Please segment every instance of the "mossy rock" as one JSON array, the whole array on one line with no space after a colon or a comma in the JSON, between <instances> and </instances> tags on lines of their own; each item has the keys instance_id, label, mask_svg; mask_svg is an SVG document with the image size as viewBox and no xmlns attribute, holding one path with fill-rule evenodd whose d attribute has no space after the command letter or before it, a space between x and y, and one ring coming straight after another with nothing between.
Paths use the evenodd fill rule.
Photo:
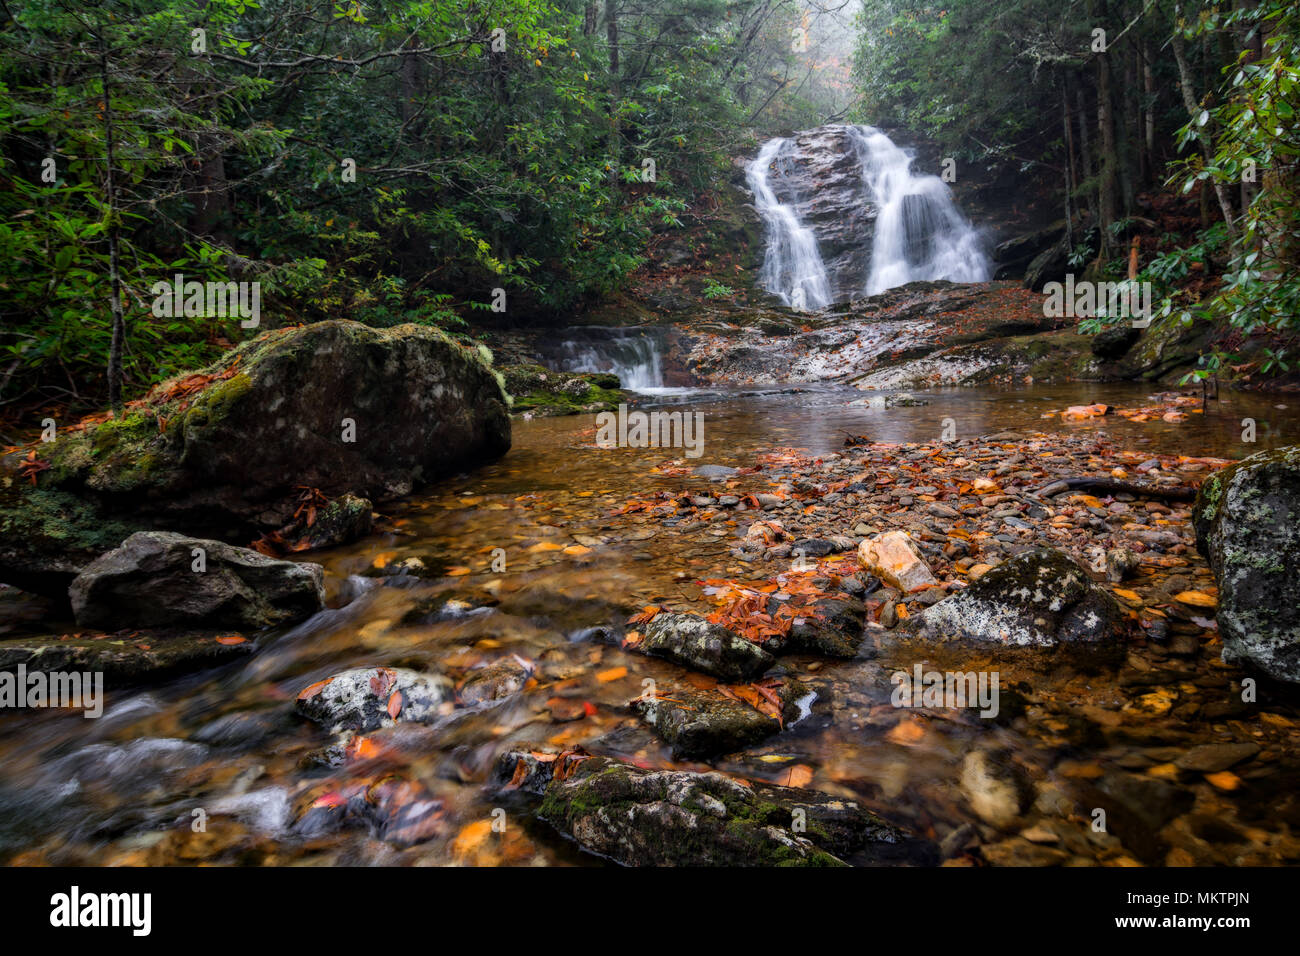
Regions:
<instances>
[{"instance_id":1,"label":"mossy rock","mask_svg":"<svg viewBox=\"0 0 1300 956\"><path fill-rule=\"evenodd\" d=\"M895 636L900 644L914 638L920 642L987 651L994 648L997 658L1050 666L1063 662L1086 668L1115 664L1122 658L1129 631L1123 611L1107 590L1094 583L1086 570L1065 553L1049 548L1035 548L1004 561L961 592L941 601L899 626Z\"/></svg>"},{"instance_id":2,"label":"mossy rock","mask_svg":"<svg viewBox=\"0 0 1300 956\"><path fill-rule=\"evenodd\" d=\"M557 371L533 364L504 366L501 370L504 387L511 398L511 408L514 413L547 417L613 409L626 400L626 395L621 391L619 377L610 373L582 373Z\"/></svg>"},{"instance_id":3,"label":"mossy rock","mask_svg":"<svg viewBox=\"0 0 1300 956\"><path fill-rule=\"evenodd\" d=\"M223 540L246 540L292 521L300 487L316 488L329 500L351 493L378 502L406 495L419 485L503 455L511 445L508 401L486 350L463 346L439 330L409 324L380 330L349 321L337 320L264 333L227 352L211 366L166 382L124 416L63 435L34 449L41 468L32 487L18 470L20 455L9 455L0 474L0 524L5 527L5 547L0 549L0 581L57 594L55 583L134 531L165 528ZM361 518L360 509L341 518Z\"/></svg>"},{"instance_id":4,"label":"mossy rock","mask_svg":"<svg viewBox=\"0 0 1300 956\"><path fill-rule=\"evenodd\" d=\"M857 863L933 863L933 848L853 801L812 790L738 781L722 774L669 770L647 770L606 758L576 754L550 755L527 751L508 751L498 759L491 786L499 800L513 793L542 798L536 814L578 843L586 851L627 866L841 866L847 860Z\"/></svg>"},{"instance_id":5,"label":"mossy rock","mask_svg":"<svg viewBox=\"0 0 1300 956\"><path fill-rule=\"evenodd\" d=\"M1300 444L1260 453L1207 477L1200 488L1193 512L1198 548L1212 567L1220 589L1217 619L1225 661L1252 665L1275 679L1300 683L1300 588L1296 584L1300 569Z\"/></svg>"},{"instance_id":6,"label":"mossy rock","mask_svg":"<svg viewBox=\"0 0 1300 956\"><path fill-rule=\"evenodd\" d=\"M151 682L224 664L253 653L256 647L254 642L230 631L172 629L134 630L115 633L25 637L0 640L0 671L15 671L21 664L27 672L63 673L80 672L103 673L107 689Z\"/></svg>"}]
</instances>

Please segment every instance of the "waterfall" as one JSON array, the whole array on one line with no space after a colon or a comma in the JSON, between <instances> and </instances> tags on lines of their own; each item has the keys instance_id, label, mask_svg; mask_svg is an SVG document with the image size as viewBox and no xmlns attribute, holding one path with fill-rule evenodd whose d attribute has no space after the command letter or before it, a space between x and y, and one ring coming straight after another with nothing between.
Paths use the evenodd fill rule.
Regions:
<instances>
[{"instance_id":1,"label":"waterfall","mask_svg":"<svg viewBox=\"0 0 1300 956\"><path fill-rule=\"evenodd\" d=\"M829 126L799 134L798 139L776 138L765 142L745 173L765 230L765 255L758 283L788 306L801 310L816 310L859 294L874 295L918 279L981 282L990 279L991 267L980 233L958 211L947 185L938 176L914 173L911 155L880 130L866 126Z\"/></svg>"},{"instance_id":2,"label":"waterfall","mask_svg":"<svg viewBox=\"0 0 1300 956\"><path fill-rule=\"evenodd\" d=\"M790 145L790 139L776 138L764 144L757 157L746 169L747 180L755 199L755 205L764 223L766 250L760 281L763 288L777 295L784 304L799 310L818 309L828 306L832 300L827 274L813 232L801 223L793 206L778 201L769 179L782 151Z\"/></svg>"},{"instance_id":3,"label":"waterfall","mask_svg":"<svg viewBox=\"0 0 1300 956\"><path fill-rule=\"evenodd\" d=\"M864 292L871 296L911 281L944 279L956 282L978 282L988 280L991 268L978 233L956 208L947 185L936 175L918 175L911 170L912 157L878 129L864 126L848 127L849 138L859 156L863 178L877 209L869 271Z\"/></svg>"},{"instance_id":4,"label":"waterfall","mask_svg":"<svg viewBox=\"0 0 1300 956\"><path fill-rule=\"evenodd\" d=\"M566 333L569 337L558 344L551 357L553 362L565 371L590 373L603 372L617 374L623 388L635 391L652 392L664 388L661 345L656 337L641 330L597 327L589 327L580 330L574 329Z\"/></svg>"}]
</instances>

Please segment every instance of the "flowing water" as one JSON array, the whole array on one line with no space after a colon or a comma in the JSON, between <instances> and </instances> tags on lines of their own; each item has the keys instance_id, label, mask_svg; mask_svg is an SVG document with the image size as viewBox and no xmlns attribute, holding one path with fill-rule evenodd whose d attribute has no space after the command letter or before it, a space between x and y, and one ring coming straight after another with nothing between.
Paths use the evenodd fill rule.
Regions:
<instances>
[{"instance_id":1,"label":"flowing water","mask_svg":"<svg viewBox=\"0 0 1300 956\"><path fill-rule=\"evenodd\" d=\"M914 173L911 154L894 143L884 132L869 126L845 127L849 147L857 157L862 176L861 202L875 204L876 214L871 234L860 236L860 243L870 247L868 274L862 277L861 293L872 296L913 281L947 280L966 283L987 281L992 272L981 234L958 211L948 187L938 176ZM759 284L787 305L800 310L818 310L832 303L833 296L815 233L801 221L795 202L780 202L772 181L787 169L794 147L792 139L776 138L765 143L747 168L746 177L765 227L765 256ZM815 204L818 196L800 197Z\"/></svg>"},{"instance_id":2,"label":"flowing water","mask_svg":"<svg viewBox=\"0 0 1300 956\"><path fill-rule=\"evenodd\" d=\"M663 345L659 332L652 330L605 327L589 327L566 330L560 334L564 336L556 346L540 345L542 358L551 366L564 371L587 373L611 373L618 376L622 389L649 394L670 394L678 390L665 387L663 369Z\"/></svg>"},{"instance_id":3,"label":"flowing water","mask_svg":"<svg viewBox=\"0 0 1300 956\"><path fill-rule=\"evenodd\" d=\"M762 287L778 296L785 305L802 311L822 309L833 300L828 279L813 231L801 223L794 206L778 200L770 182L773 172L787 160L793 145L789 139L775 138L764 144L755 160L747 168L746 175L758 211L764 223L766 250L760 280Z\"/></svg>"},{"instance_id":4,"label":"flowing water","mask_svg":"<svg viewBox=\"0 0 1300 956\"><path fill-rule=\"evenodd\" d=\"M938 176L913 173L911 156L877 128L862 126L849 127L849 137L859 155L865 181L878 210L872 241L870 272L863 291L870 296L913 281L942 279L958 282L982 282L990 278L990 263L979 234L956 208L947 185Z\"/></svg>"},{"instance_id":5,"label":"flowing water","mask_svg":"<svg viewBox=\"0 0 1300 956\"><path fill-rule=\"evenodd\" d=\"M589 415L515 423L513 449L502 459L388 508L381 534L310 557L326 567L329 609L294 628L257 637L257 653L237 663L144 689L113 691L99 721L55 710L0 715L0 861L90 863L453 863L567 864L595 862L514 805L491 797L482 785L494 756L507 747L579 746L653 766L669 765L668 750L624 709L649 677L669 692L696 679L675 665L634 655L595 638L601 625L623 631L628 614L651 602L703 609L699 579L751 576L729 553L746 522L691 532L643 515L614 515L627 500L708 483L665 470L672 449L595 449L593 417ZM1293 439L1299 420L1275 399L1234 395L1181 425L1111 421L1065 426L1041 420L1043 412L1096 400L1139 405L1147 395L1139 386L1075 386L934 391L927 407L879 409L848 406L860 393L845 389L700 394L694 406L706 415L706 456L680 465L747 465L773 446L798 446L818 454L841 450L846 431L884 441L933 440L943 418L954 418L959 437L1013 428L1106 431L1119 446L1154 452L1235 456ZM782 784L797 764L812 769L812 787L861 799L896 821L938 837L974 819L957 794L962 755L973 746L996 743L1046 773L1064 758L1084 763L1096 755L1078 742L1050 746L1008 728L933 719L921 737L902 741L890 732L889 688L869 661L835 663L795 657L786 663L819 690L812 716L740 756L716 760L716 769ZM293 713L293 699L304 687L348 666L392 665L437 670L455 677L508 654L535 663L538 685L498 703L458 712L406 751L341 769L318 768L306 757L330 742L326 732ZM321 833L294 823L305 802L326 789L391 773L419 781L442 807L440 831L431 839L403 849L360 828ZM433 577L368 576L409 556L419 556ZM1259 444L1244 449L1237 441L1243 416L1260 422ZM501 808L509 822L503 838L483 839L485 824ZM583 703L577 720L549 709L556 696ZM1258 832L1275 832L1286 824L1263 819ZM505 549L505 570L491 566L497 548Z\"/></svg>"}]
</instances>

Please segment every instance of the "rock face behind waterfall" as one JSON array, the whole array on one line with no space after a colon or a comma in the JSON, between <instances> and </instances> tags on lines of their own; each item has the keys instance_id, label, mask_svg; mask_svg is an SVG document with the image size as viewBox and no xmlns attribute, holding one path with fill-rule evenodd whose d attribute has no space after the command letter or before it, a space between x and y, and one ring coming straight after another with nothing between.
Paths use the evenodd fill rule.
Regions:
<instances>
[{"instance_id":1,"label":"rock face behind waterfall","mask_svg":"<svg viewBox=\"0 0 1300 956\"><path fill-rule=\"evenodd\" d=\"M332 499L350 492L380 501L409 493L417 485L502 455L511 445L507 400L485 354L459 344L438 330L412 325L380 330L350 321L331 321L266 333L231 350L209 368L165 383L120 417L79 431L64 431L56 442L37 447L36 484L17 471L15 454L0 478L0 580L43 593L63 594L78 569L137 530L162 529L242 541L291 522L304 486Z\"/></svg>"},{"instance_id":2,"label":"rock face behind waterfall","mask_svg":"<svg viewBox=\"0 0 1300 956\"><path fill-rule=\"evenodd\" d=\"M834 301L846 301L860 293L868 273L876 206L865 193L861 164L850 142L848 126L827 126L795 134L789 145L779 153L769 174L768 182L778 201L791 205L801 221L815 235Z\"/></svg>"}]
</instances>

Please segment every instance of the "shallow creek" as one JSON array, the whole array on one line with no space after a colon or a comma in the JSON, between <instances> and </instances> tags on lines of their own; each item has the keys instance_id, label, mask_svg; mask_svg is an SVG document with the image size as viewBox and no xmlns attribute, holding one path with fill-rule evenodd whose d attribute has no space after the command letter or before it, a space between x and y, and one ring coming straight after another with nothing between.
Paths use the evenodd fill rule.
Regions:
<instances>
[{"instance_id":1,"label":"shallow creek","mask_svg":"<svg viewBox=\"0 0 1300 956\"><path fill-rule=\"evenodd\" d=\"M794 782L855 799L938 842L967 824L981 827L962 785L963 758L973 748L1009 750L1039 788L1034 816L1052 824L1026 835L983 833L999 862L1127 862L1139 849L1119 849L1089 828L1088 806L1072 804L1072 786L1118 773L1174 781L1162 767L1194 745L1255 737L1263 749L1231 791L1185 775L1176 784L1194 798L1169 813L1179 837L1148 862L1217 863L1294 861L1300 852L1296 702L1262 705L1249 716L1178 723L1120 709L1140 693L1107 676L1037 679L1034 699L1068 701L1086 696L1115 717L1077 734L1067 707L1030 706L1023 720L988 723L949 713L921 719L891 706L887 671L874 661L784 660L818 695L808 716L760 745L709 764L681 763L625 708L649 677L666 690L699 680L678 666L636 655L593 637L593 627L625 631L627 617L649 603L704 610L700 579L767 577L772 568L750 569L730 554L747 517L681 536L660 520L616 513L627 500L709 483L663 470L704 464L750 466L759 452L795 447L816 455L842 451L846 433L889 442L934 441L950 417L958 439L1002 431L1105 432L1116 446L1141 452L1234 458L1298 439L1300 421L1288 397L1229 394L1179 425L1114 419L1065 425L1042 415L1095 400L1123 406L1149 404L1150 389L1137 386L1039 386L1019 390L967 389L916 393L930 405L884 409L848 406L863 393L830 388L658 396L659 407L704 412L704 455L684 460L675 449L597 449L592 415L515 422L513 449L503 460L386 508L377 535L309 558L326 566L329 609L291 630L256 637L257 653L235 664L148 688L112 692L101 720L50 711L0 715L0 861L34 863L595 864L518 804L498 802L483 786L494 757L508 746L585 748L651 766L715 769L756 780ZM387 664L439 670L458 680L475 667L511 653L536 666L535 685L482 710L460 711L404 757L348 768L313 767L307 757L330 742L324 730L293 713L293 700L304 687L346 667ZM391 772L419 781L441 805L436 836L405 848L356 828L319 834L294 825L307 800L358 775L371 779ZM1215 654L1209 648L1183 666L1185 694L1213 694ZM418 557L427 577L376 573ZM1256 419L1257 443L1241 443L1242 418ZM483 825L504 807L505 836Z\"/></svg>"}]
</instances>

